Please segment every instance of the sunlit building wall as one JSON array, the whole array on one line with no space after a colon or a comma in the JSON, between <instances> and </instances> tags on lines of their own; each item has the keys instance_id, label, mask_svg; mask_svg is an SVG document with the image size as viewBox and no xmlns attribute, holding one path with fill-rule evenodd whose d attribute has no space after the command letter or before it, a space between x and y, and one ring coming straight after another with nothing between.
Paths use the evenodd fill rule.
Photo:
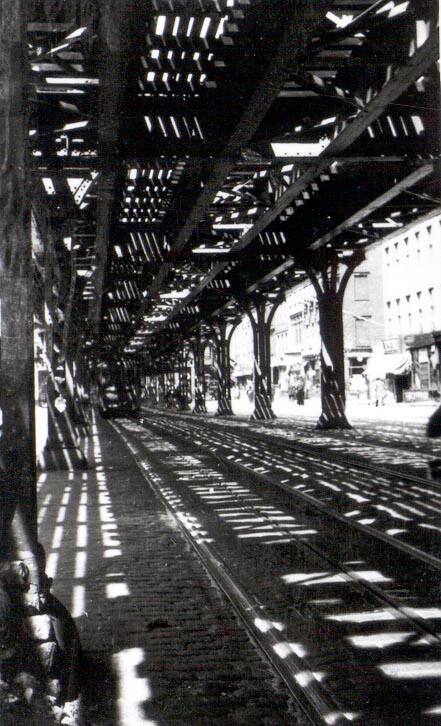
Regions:
<instances>
[{"instance_id":1,"label":"sunlit building wall","mask_svg":"<svg viewBox=\"0 0 441 726\"><path fill-rule=\"evenodd\" d=\"M370 359L375 351L382 347L384 338L383 276L381 246L371 246L366 252L366 259L354 272L349 281L345 293L343 308L345 356L346 368L346 380L347 390L350 395L360 398L366 398L369 394L366 373Z\"/></svg>"},{"instance_id":2,"label":"sunlit building wall","mask_svg":"<svg viewBox=\"0 0 441 726\"><path fill-rule=\"evenodd\" d=\"M440 374L441 346L441 214L432 214L417 224L385 239L382 245L384 284L385 336L385 346L387 350L401 352L409 350L411 355L410 390L405 397L409 399L425 398L441 388Z\"/></svg>"}]
</instances>

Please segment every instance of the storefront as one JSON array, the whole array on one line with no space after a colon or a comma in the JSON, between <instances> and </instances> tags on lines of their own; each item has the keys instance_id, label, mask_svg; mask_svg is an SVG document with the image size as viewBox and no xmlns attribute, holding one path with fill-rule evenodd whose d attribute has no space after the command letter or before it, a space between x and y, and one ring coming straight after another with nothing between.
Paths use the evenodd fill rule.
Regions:
<instances>
[{"instance_id":1,"label":"storefront","mask_svg":"<svg viewBox=\"0 0 441 726\"><path fill-rule=\"evenodd\" d=\"M439 398L441 391L441 375L440 371L441 355L441 331L436 331L430 334L410 335L405 337L405 343L411 355L411 385L410 389L406 394L406 400L424 400L430 398Z\"/></svg>"},{"instance_id":2,"label":"storefront","mask_svg":"<svg viewBox=\"0 0 441 726\"><path fill-rule=\"evenodd\" d=\"M287 365L282 364L272 366L272 376L273 394L278 393L284 395L288 394L288 380Z\"/></svg>"},{"instance_id":3,"label":"storefront","mask_svg":"<svg viewBox=\"0 0 441 726\"><path fill-rule=\"evenodd\" d=\"M366 373L369 384L369 396L370 400L378 404L385 403L388 398L397 402L408 400L407 396L408 390L411 386L411 380L412 359L409 351L388 353L383 351L376 351L370 358L367 365Z\"/></svg>"},{"instance_id":4,"label":"storefront","mask_svg":"<svg viewBox=\"0 0 441 726\"><path fill-rule=\"evenodd\" d=\"M347 358L346 377L346 387L348 395L359 400L366 400L368 397L368 386L366 372L368 361L367 355L363 354L357 355L349 355Z\"/></svg>"},{"instance_id":5,"label":"storefront","mask_svg":"<svg viewBox=\"0 0 441 726\"><path fill-rule=\"evenodd\" d=\"M320 379L321 367L319 355L315 356L306 356L305 354L303 367L305 378L305 394L306 398L312 398L320 395Z\"/></svg>"},{"instance_id":6,"label":"storefront","mask_svg":"<svg viewBox=\"0 0 441 726\"><path fill-rule=\"evenodd\" d=\"M232 382L234 391L233 396L238 399L253 387L253 370L252 365L242 362L234 363L234 368L232 374Z\"/></svg>"}]
</instances>

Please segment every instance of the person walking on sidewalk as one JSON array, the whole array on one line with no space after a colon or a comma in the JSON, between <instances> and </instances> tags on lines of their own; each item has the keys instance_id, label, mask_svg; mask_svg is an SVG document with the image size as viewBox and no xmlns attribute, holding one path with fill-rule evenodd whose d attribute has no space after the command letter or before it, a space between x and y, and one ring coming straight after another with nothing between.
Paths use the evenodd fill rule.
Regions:
<instances>
[{"instance_id":1,"label":"person walking on sidewalk","mask_svg":"<svg viewBox=\"0 0 441 726\"><path fill-rule=\"evenodd\" d=\"M305 395L305 381L303 377L299 377L296 386L296 400L298 405L304 405Z\"/></svg>"}]
</instances>

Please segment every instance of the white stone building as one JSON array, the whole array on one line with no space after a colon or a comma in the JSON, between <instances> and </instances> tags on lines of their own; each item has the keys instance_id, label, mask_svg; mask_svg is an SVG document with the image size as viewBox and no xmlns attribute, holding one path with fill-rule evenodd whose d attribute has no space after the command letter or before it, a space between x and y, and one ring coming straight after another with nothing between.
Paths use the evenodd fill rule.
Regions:
<instances>
[{"instance_id":1,"label":"white stone building","mask_svg":"<svg viewBox=\"0 0 441 726\"><path fill-rule=\"evenodd\" d=\"M413 226L385 239L382 243L384 285L383 289L385 320L385 337L384 346L387 353L404 353L408 350L409 364L408 378L404 398L412 400L424 398L434 395L441 390L440 372L441 352L441 216L438 212L429 216Z\"/></svg>"}]
</instances>

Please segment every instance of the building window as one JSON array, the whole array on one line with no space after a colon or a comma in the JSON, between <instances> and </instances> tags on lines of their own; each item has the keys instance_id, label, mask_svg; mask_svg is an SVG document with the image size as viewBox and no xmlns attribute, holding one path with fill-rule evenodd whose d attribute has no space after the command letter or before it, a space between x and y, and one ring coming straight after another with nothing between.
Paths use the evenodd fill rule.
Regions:
<instances>
[{"instance_id":1,"label":"building window","mask_svg":"<svg viewBox=\"0 0 441 726\"><path fill-rule=\"evenodd\" d=\"M357 301L365 301L369 300L368 273L355 273L354 278L354 299Z\"/></svg>"},{"instance_id":2,"label":"building window","mask_svg":"<svg viewBox=\"0 0 441 726\"><path fill-rule=\"evenodd\" d=\"M407 312L407 333L411 333L412 331L412 316L411 299L411 295L409 294L405 296Z\"/></svg>"},{"instance_id":3,"label":"building window","mask_svg":"<svg viewBox=\"0 0 441 726\"><path fill-rule=\"evenodd\" d=\"M369 336L368 321L363 318L355 318L355 345L358 347L365 347L369 345Z\"/></svg>"},{"instance_id":4,"label":"building window","mask_svg":"<svg viewBox=\"0 0 441 726\"><path fill-rule=\"evenodd\" d=\"M417 308L417 320L418 328L417 332L422 334L424 327L423 315L422 300L422 294L419 290L416 294L418 307Z\"/></svg>"},{"instance_id":5,"label":"building window","mask_svg":"<svg viewBox=\"0 0 441 726\"><path fill-rule=\"evenodd\" d=\"M303 317L301 312L295 315L291 316L292 326L292 335L293 341L296 347L300 347L302 342L302 337Z\"/></svg>"},{"instance_id":6,"label":"building window","mask_svg":"<svg viewBox=\"0 0 441 726\"><path fill-rule=\"evenodd\" d=\"M391 301L387 301L386 304L387 311L386 326L386 337L390 337L392 334L392 328L391 307Z\"/></svg>"},{"instance_id":7,"label":"building window","mask_svg":"<svg viewBox=\"0 0 441 726\"><path fill-rule=\"evenodd\" d=\"M358 357L349 357L349 376L352 377L355 375L360 375L364 373L366 368L367 362L367 357L362 358Z\"/></svg>"},{"instance_id":8,"label":"building window","mask_svg":"<svg viewBox=\"0 0 441 726\"><path fill-rule=\"evenodd\" d=\"M429 307L428 329L432 329L432 331L435 327L435 316L434 295L433 297L434 288L432 287L428 289Z\"/></svg>"}]
</instances>

